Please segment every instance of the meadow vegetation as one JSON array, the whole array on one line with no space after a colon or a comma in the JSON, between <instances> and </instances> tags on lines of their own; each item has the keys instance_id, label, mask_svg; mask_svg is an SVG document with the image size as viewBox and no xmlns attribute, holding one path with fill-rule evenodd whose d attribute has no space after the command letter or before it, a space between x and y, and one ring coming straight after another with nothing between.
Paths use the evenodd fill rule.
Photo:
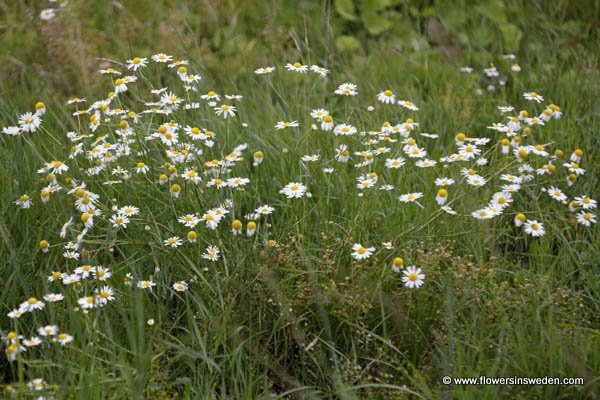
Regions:
<instances>
[{"instance_id":1,"label":"meadow vegetation","mask_svg":"<svg viewBox=\"0 0 600 400\"><path fill-rule=\"evenodd\" d=\"M6 398L338 398L347 399L597 398L600 394L600 245L596 203L600 196L598 116L600 87L598 26L600 7L597 2L459 1L452 7L437 1L159 1L43 2L19 0L0 4L0 163L0 281L1 387ZM444 386L441 377L584 377L584 385Z\"/></svg>"}]
</instances>

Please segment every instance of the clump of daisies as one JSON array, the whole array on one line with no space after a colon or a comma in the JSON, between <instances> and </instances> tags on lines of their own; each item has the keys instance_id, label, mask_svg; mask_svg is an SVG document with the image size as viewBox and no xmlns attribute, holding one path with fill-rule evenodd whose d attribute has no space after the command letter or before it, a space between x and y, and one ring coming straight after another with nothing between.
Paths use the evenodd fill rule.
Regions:
<instances>
[{"instance_id":1,"label":"clump of daisies","mask_svg":"<svg viewBox=\"0 0 600 400\"><path fill-rule=\"evenodd\" d=\"M29 246L42 257L52 261L52 269L46 272L45 293L24 293L6 315L12 320L30 321L22 316L34 314L36 323L24 323L4 337L6 358L11 361L34 354L29 348L54 344L68 351L78 340L52 317L68 310L82 314L106 313L133 291L160 301L165 293L180 300L196 289L193 272L175 266L167 277L159 266L139 277L128 266L103 264L104 252L130 251L126 243L140 243L173 260L191 258L200 266L194 273L229 274L231 255L247 246L251 259L259 246L280 250L290 227L322 225L311 213L331 201L356 202L356 215L343 222L351 230L376 206L378 216L424 214L434 223L449 218L484 225L503 218L520 234L537 240L555 229L555 219L541 209L548 206L568 216L569 229L586 229L597 223L597 201L575 185L595 166L588 165L584 148L561 150L555 142L542 141L540 133L564 114L559 106L547 100L539 89L532 88L512 101L498 104L496 116L483 132L456 132L447 138L451 146L439 146L442 132L429 134L418 113L428 104L416 104L398 88L379 87L375 93L353 82L340 83L330 95L334 101L321 100L296 115L274 115L260 128L267 130L257 146L245 134L249 129L243 116L253 113L242 94L217 91L188 61L163 52L149 55L137 55L120 64L104 65L98 72L106 82L109 92L100 98L72 97L65 102L78 129L63 134L69 146L38 165L35 191L17 193L13 201L16 212L63 207L68 219L51 222ZM256 66L248 73L255 79L273 81L277 79L308 80L317 87L332 78L329 68L295 60L282 66ZM42 130L46 106L39 101L32 111L23 113L1 131L8 136L30 135ZM363 241L350 245L353 266L370 268L386 250L394 250L390 241L372 246ZM427 267L405 266L403 258L395 257L391 266L407 289L419 288L425 283ZM506 75L493 64L484 69L485 76L500 85L506 84ZM352 107L363 99L376 122L366 123ZM154 68L161 73L160 85L147 82ZM508 56L511 73L519 73L521 67ZM272 172L284 170L289 164L291 172L282 179ZM133 193L146 200L119 202ZM306 139L319 134L326 146ZM34 388L47 385L42 378L31 382ZM286 144L279 154L275 151L282 142ZM532 210L528 204L541 204L540 208Z\"/></svg>"}]
</instances>

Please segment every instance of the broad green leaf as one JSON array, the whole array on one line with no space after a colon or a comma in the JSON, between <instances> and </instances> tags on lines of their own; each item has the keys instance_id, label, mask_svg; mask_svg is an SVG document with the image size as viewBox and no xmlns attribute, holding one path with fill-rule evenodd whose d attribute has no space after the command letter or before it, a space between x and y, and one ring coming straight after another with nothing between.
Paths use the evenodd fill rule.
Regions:
<instances>
[{"instance_id":1,"label":"broad green leaf","mask_svg":"<svg viewBox=\"0 0 600 400\"><path fill-rule=\"evenodd\" d=\"M390 0L361 0L360 2L360 6L361 12L369 12L380 11L391 5L391 4Z\"/></svg>"},{"instance_id":2,"label":"broad green leaf","mask_svg":"<svg viewBox=\"0 0 600 400\"><path fill-rule=\"evenodd\" d=\"M387 30L391 27L391 21L387 16L376 13L371 11L367 12L365 11L362 15L362 20L366 28L370 34L374 35L378 35Z\"/></svg>"},{"instance_id":3,"label":"broad green leaf","mask_svg":"<svg viewBox=\"0 0 600 400\"><path fill-rule=\"evenodd\" d=\"M336 46L338 50L345 52L348 52L353 51L359 48L360 46L360 42L355 38L351 36L343 35L344 36L339 36L335 41Z\"/></svg>"},{"instance_id":4,"label":"broad green leaf","mask_svg":"<svg viewBox=\"0 0 600 400\"><path fill-rule=\"evenodd\" d=\"M522 37L522 33L518 27L512 24L503 24L499 26L502 33L505 49L508 51L517 51L519 48L520 41Z\"/></svg>"},{"instance_id":5,"label":"broad green leaf","mask_svg":"<svg viewBox=\"0 0 600 400\"><path fill-rule=\"evenodd\" d=\"M357 18L354 5L353 0L335 0L334 5L337 12L345 19L353 21Z\"/></svg>"}]
</instances>

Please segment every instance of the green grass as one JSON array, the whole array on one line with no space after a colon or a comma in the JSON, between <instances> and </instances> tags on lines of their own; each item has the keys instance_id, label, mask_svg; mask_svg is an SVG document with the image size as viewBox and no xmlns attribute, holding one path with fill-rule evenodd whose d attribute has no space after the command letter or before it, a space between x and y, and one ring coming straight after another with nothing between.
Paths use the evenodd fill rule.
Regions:
<instances>
[{"instance_id":1,"label":"green grass","mask_svg":"<svg viewBox=\"0 0 600 400\"><path fill-rule=\"evenodd\" d=\"M593 3L584 16L573 2L560 2L551 8L534 2L481 2L459 17L438 4L388 5L386 13L406 24L375 36L364 24L366 6L353 11L363 19L344 20L339 3L287 2L157 2L89 3L74 1L55 19L43 24L37 16L43 5L19 1L0 6L5 22L0 28L2 54L0 126L10 126L40 99L48 107L40 130L18 136L0 135L0 238L0 292L2 341L11 330L30 338L39 326L55 324L75 338L63 348L47 340L10 361L0 357L0 386L14 388L17 398L32 398L26 383L39 376L50 384L45 393L60 398L459 398L595 398L599 396L600 338L599 228L577 226L574 214L540 190L555 184L571 198L584 194L599 200L598 108L600 86L594 17L600 12ZM235 118L222 120L208 106L167 116L145 116L134 126L133 152L96 176L85 176L90 161L81 156L70 160L67 132L89 133L87 116L72 118L73 106L64 105L69 96L87 97L87 106L113 89L111 79L95 71L135 56L148 56L160 51L190 60L189 71L203 76L193 100L209 90L244 95ZM481 148L491 164L477 168L490 182L482 188L470 188L460 176L460 168L474 166L467 162L418 169L411 158L401 170L384 169L384 158L403 155L400 143L379 144L393 149L366 168L353 167L361 159L353 154L348 165L333 161L338 144L348 144L352 152L365 149L360 136L342 137L311 129L311 109L326 107L338 122L347 122L363 130L379 130L384 121L400 123L411 117L421 125L415 132L439 133L439 140L412 135L434 160L454 152L457 132L493 140ZM536 115L549 103L559 104L565 115L531 131L526 144L547 144L550 152L563 148L566 160L577 147L585 150L581 165L587 172L569 188L561 160L554 174L538 176L518 193L503 215L482 222L468 215L485 204L500 185L499 174L517 172L519 161L500 153L500 134L485 127L504 119L496 107L507 103ZM201 171L205 161L222 158L243 142L249 145L229 175L251 178L245 191L219 190L185 183L180 176L164 186L156 184L167 160L161 142L142 139L172 119L180 124L206 127L217 133L216 143L193 162L178 166L179 174L189 165ZM46 282L52 271L68 272L85 263L110 267L116 300L85 315L76 301L100 285L95 279L83 279L79 288ZM84 181L88 190L101 196L97 207L103 211L81 244L90 254L79 262L65 260L62 247L84 228L65 179ZM133 86L110 105L141 112L151 89L167 86L179 96L186 96L174 71L151 63ZM197 241L171 250L162 245L167 236L188 234L176 218L218 206L230 198L235 206L214 232L199 223ZM480 377L584 377L585 385L509 386L445 386L441 377ZM51 160L64 160L70 171L56 177L63 188L44 204L39 197L47 177L35 171ZM65 294L65 300L12 320L5 315L29 297L52 292ZM257 234L233 236L230 224L264 203L275 207L273 215L257 218ZM421 289L407 289L391 267L395 256L421 268L427 276ZM458 182L449 188L449 203L460 215L447 215L435 204L434 178L449 175ZM141 207L127 229L114 230L108 221L112 205ZM536 240L513 226L513 218L519 211L543 223L547 234ZM374 188L359 196L355 177L371 171L396 188L391 193ZM377 103L375 95L386 87L421 107L417 112ZM151 168L147 175L134 174L122 184L104 185L116 164L131 171L141 160ZM297 61L330 67L329 79L285 71L284 64ZM493 62L509 81L489 93L480 71ZM278 191L292 180L306 184L313 197L289 200ZM113 117L93 134L115 143L120 117ZM357 242L377 249L364 263L351 259L351 246ZM332 93L341 82L358 83L359 97L338 97ZM125 274L157 283L152 292L126 286ZM398 194L423 191L422 207L398 202ZM218 245L222 258L214 264L201 257L207 245ZM515 74L501 54L514 51L523 70ZM534 90L546 97L542 105L525 101L521 93ZM299 120L300 128L275 131L273 127L280 120ZM19 209L13 202L26 192L33 199L32 209ZM444 41L426 27L434 17L442 22ZM253 75L253 69L274 64L278 70L269 77ZM339 36L356 37L359 47L345 50ZM266 155L262 165L252 165L252 154L259 149ZM59 238L60 227L73 216L67 239ZM320 153L319 163L300 162L302 155ZM189 291L174 292L173 282L187 280ZM174 181L183 187L177 200L168 191ZM48 254L38 250L42 238L52 244ZM537 168L547 160L530 155L530 163ZM468 76L458 69L469 64L477 70ZM323 167L335 167L335 174L323 174Z\"/></svg>"}]
</instances>

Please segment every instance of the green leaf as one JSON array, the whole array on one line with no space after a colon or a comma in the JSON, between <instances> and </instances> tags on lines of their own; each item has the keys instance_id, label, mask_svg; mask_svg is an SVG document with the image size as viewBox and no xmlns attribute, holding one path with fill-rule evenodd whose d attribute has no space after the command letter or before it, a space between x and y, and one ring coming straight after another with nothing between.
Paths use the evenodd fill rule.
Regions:
<instances>
[{"instance_id":1,"label":"green leaf","mask_svg":"<svg viewBox=\"0 0 600 400\"><path fill-rule=\"evenodd\" d=\"M360 4L360 8L362 12L373 12L380 11L391 5L391 1L389 0L361 0Z\"/></svg>"},{"instance_id":2,"label":"green leaf","mask_svg":"<svg viewBox=\"0 0 600 400\"><path fill-rule=\"evenodd\" d=\"M343 35L344 36L340 36L335 40L336 48L339 50L343 52L350 52L355 50L359 48L360 46L360 42L355 38L351 36Z\"/></svg>"},{"instance_id":3,"label":"green leaf","mask_svg":"<svg viewBox=\"0 0 600 400\"><path fill-rule=\"evenodd\" d=\"M372 11L367 12L365 11L362 15L362 20L366 28L370 34L374 35L378 35L387 30L391 27L391 22L389 18Z\"/></svg>"},{"instance_id":4,"label":"green leaf","mask_svg":"<svg viewBox=\"0 0 600 400\"><path fill-rule=\"evenodd\" d=\"M337 12L345 19L353 21L357 18L354 5L353 0L335 0L334 6Z\"/></svg>"},{"instance_id":5,"label":"green leaf","mask_svg":"<svg viewBox=\"0 0 600 400\"><path fill-rule=\"evenodd\" d=\"M482 14L486 16L493 21L499 24L503 23L507 21L506 12L506 8L501 0L491 0L477 7L480 14Z\"/></svg>"},{"instance_id":6,"label":"green leaf","mask_svg":"<svg viewBox=\"0 0 600 400\"><path fill-rule=\"evenodd\" d=\"M519 48L520 41L522 37L522 33L520 29L516 26L512 24L503 24L499 26L502 33L504 44L505 50L510 51L517 51Z\"/></svg>"}]
</instances>

